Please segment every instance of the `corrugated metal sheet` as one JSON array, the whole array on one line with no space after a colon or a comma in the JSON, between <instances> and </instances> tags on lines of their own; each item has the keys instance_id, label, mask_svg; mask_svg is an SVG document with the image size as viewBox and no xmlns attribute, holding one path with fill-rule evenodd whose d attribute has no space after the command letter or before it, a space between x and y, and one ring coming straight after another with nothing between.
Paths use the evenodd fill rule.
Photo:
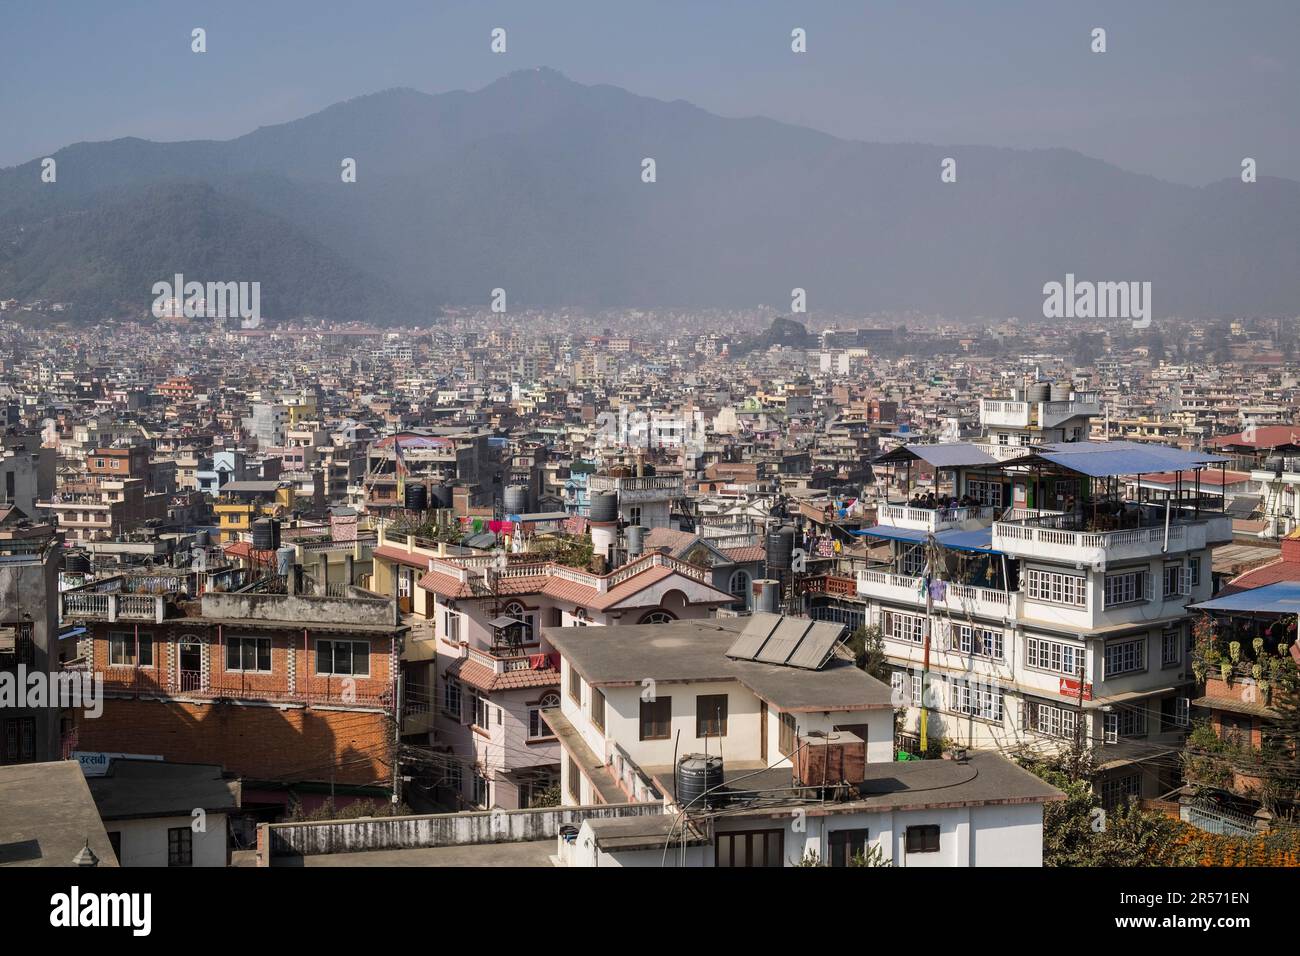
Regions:
<instances>
[{"instance_id":1,"label":"corrugated metal sheet","mask_svg":"<svg viewBox=\"0 0 1300 956\"><path fill-rule=\"evenodd\" d=\"M1300 582L1283 581L1189 606L1193 609L1294 614L1300 611Z\"/></svg>"}]
</instances>

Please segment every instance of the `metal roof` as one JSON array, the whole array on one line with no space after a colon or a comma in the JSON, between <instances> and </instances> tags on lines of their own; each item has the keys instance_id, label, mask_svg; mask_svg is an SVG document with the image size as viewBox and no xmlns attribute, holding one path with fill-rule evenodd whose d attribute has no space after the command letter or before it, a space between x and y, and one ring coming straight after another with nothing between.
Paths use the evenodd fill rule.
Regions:
<instances>
[{"instance_id":1,"label":"metal roof","mask_svg":"<svg viewBox=\"0 0 1300 956\"><path fill-rule=\"evenodd\" d=\"M1300 612L1300 582L1283 581L1248 590L1243 591L1190 606L1191 608L1201 610L1211 610L1292 614Z\"/></svg>"},{"instance_id":2,"label":"metal roof","mask_svg":"<svg viewBox=\"0 0 1300 956\"><path fill-rule=\"evenodd\" d=\"M1230 458L1206 452L1191 452L1159 445L1119 441L1105 442L1074 442L1050 443L1035 447L1030 454L1003 462L1003 467L1020 467L1040 460L1088 477L1112 477L1187 470L1229 462Z\"/></svg>"},{"instance_id":3,"label":"metal roof","mask_svg":"<svg viewBox=\"0 0 1300 956\"><path fill-rule=\"evenodd\" d=\"M934 536L936 543L948 549L996 553L991 547L992 528L980 528L972 530L951 529L937 532ZM927 540L928 532L917 529L909 529L878 525L870 528L851 531L852 534L882 538L914 544L922 544Z\"/></svg>"},{"instance_id":4,"label":"metal roof","mask_svg":"<svg viewBox=\"0 0 1300 956\"><path fill-rule=\"evenodd\" d=\"M998 464L998 460L972 443L964 442L931 444L909 444L901 446L875 459L875 463L882 464L920 459L935 468L950 468Z\"/></svg>"}]
</instances>

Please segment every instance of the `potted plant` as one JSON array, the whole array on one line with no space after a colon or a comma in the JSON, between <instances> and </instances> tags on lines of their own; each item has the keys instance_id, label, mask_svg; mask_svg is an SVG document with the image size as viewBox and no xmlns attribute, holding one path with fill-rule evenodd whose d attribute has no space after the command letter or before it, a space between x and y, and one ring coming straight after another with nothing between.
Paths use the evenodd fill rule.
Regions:
<instances>
[{"instance_id":1,"label":"potted plant","mask_svg":"<svg viewBox=\"0 0 1300 956\"><path fill-rule=\"evenodd\" d=\"M1241 650L1241 642L1238 640L1234 640L1229 643L1229 655L1232 663L1235 664L1239 662Z\"/></svg>"},{"instance_id":2,"label":"potted plant","mask_svg":"<svg viewBox=\"0 0 1300 956\"><path fill-rule=\"evenodd\" d=\"M1222 680L1227 684L1231 684L1232 672L1232 664L1227 661L1220 662L1220 672Z\"/></svg>"}]
</instances>

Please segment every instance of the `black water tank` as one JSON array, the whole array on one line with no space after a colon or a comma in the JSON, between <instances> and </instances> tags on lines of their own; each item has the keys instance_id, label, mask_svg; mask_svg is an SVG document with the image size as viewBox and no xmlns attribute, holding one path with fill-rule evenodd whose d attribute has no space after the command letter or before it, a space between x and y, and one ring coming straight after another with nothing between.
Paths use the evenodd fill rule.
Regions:
<instances>
[{"instance_id":1,"label":"black water tank","mask_svg":"<svg viewBox=\"0 0 1300 956\"><path fill-rule=\"evenodd\" d=\"M275 550L275 532L273 528L271 519L262 518L252 522L252 546L254 550L264 551Z\"/></svg>"},{"instance_id":2,"label":"black water tank","mask_svg":"<svg viewBox=\"0 0 1300 956\"><path fill-rule=\"evenodd\" d=\"M405 484L404 497L404 507L408 510L424 512L428 506L428 497L426 485L420 483L413 482Z\"/></svg>"},{"instance_id":3,"label":"black water tank","mask_svg":"<svg viewBox=\"0 0 1300 956\"><path fill-rule=\"evenodd\" d=\"M452 485L441 484L433 486L431 493L431 507L446 509L452 507L453 501L453 489Z\"/></svg>"},{"instance_id":4,"label":"black water tank","mask_svg":"<svg viewBox=\"0 0 1300 956\"><path fill-rule=\"evenodd\" d=\"M782 526L768 533L767 540L767 563L768 567L780 570L789 570L791 566L795 537L794 529L789 526Z\"/></svg>"},{"instance_id":5,"label":"black water tank","mask_svg":"<svg viewBox=\"0 0 1300 956\"><path fill-rule=\"evenodd\" d=\"M594 492L590 498L589 519L594 522L613 522L618 520L618 497L616 492Z\"/></svg>"},{"instance_id":6,"label":"black water tank","mask_svg":"<svg viewBox=\"0 0 1300 956\"><path fill-rule=\"evenodd\" d=\"M64 561L64 571L70 573L87 573L90 569L90 562L88 557L84 552L74 551L66 554Z\"/></svg>"},{"instance_id":7,"label":"black water tank","mask_svg":"<svg viewBox=\"0 0 1300 956\"><path fill-rule=\"evenodd\" d=\"M681 808L701 809L716 807L726 802L720 789L724 778L722 757L714 755L688 754L679 758L676 776L676 801Z\"/></svg>"}]
</instances>

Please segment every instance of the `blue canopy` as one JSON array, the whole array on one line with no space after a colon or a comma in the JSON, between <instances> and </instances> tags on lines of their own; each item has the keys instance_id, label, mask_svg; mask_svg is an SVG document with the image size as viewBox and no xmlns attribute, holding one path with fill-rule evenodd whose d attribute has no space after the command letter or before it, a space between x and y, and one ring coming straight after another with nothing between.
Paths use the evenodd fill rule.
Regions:
<instances>
[{"instance_id":1,"label":"blue canopy","mask_svg":"<svg viewBox=\"0 0 1300 956\"><path fill-rule=\"evenodd\" d=\"M996 553L991 548L991 527L966 531L955 529L940 531L934 534L936 543L943 547L956 550ZM928 532L917 529L909 529L878 525L870 528L853 531L853 534L876 537L916 544L923 544L928 536Z\"/></svg>"},{"instance_id":2,"label":"blue canopy","mask_svg":"<svg viewBox=\"0 0 1300 956\"><path fill-rule=\"evenodd\" d=\"M1033 448L1033 455L1007 460L1004 464L1009 467L1027 464L1035 457L1077 473L1096 478L1183 471L1215 464L1227 464L1231 459L1210 453L1186 451L1162 445L1121 441L1099 442L1098 441L1050 443Z\"/></svg>"},{"instance_id":3,"label":"blue canopy","mask_svg":"<svg viewBox=\"0 0 1300 956\"><path fill-rule=\"evenodd\" d=\"M1243 591L1189 606L1199 610L1208 610L1294 614L1300 612L1300 582L1283 581Z\"/></svg>"}]
</instances>

